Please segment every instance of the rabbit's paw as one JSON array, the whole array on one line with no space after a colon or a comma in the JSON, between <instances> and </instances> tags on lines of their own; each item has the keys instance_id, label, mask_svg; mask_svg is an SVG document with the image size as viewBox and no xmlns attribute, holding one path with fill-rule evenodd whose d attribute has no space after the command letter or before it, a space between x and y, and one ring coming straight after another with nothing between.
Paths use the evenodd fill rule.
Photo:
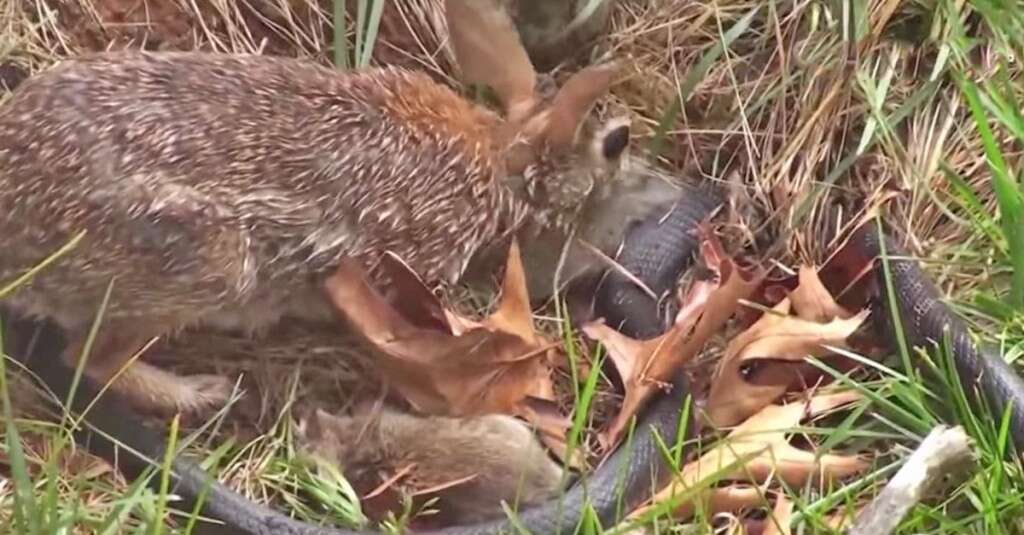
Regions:
<instances>
[{"instance_id":1,"label":"rabbit's paw","mask_svg":"<svg viewBox=\"0 0 1024 535\"><path fill-rule=\"evenodd\" d=\"M184 395L179 401L177 409L182 412L198 415L208 414L222 407L231 397L236 383L227 377L216 375L201 374L201 375L182 376Z\"/></svg>"},{"instance_id":2,"label":"rabbit's paw","mask_svg":"<svg viewBox=\"0 0 1024 535\"><path fill-rule=\"evenodd\" d=\"M196 375L184 376L173 373L144 362L136 362L128 368L115 384L120 391L129 397L137 410L159 416L169 416L175 414L182 414L188 417L207 417L226 403L234 390L234 382L227 377L216 375Z\"/></svg>"}]
</instances>

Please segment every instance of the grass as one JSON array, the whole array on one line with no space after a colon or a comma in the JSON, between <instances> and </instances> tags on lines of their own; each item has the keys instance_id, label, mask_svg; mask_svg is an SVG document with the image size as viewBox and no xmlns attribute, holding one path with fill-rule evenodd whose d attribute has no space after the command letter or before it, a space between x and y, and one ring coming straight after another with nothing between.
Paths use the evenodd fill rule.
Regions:
<instances>
[{"instance_id":1,"label":"grass","mask_svg":"<svg viewBox=\"0 0 1024 535\"><path fill-rule=\"evenodd\" d=\"M604 48L635 61L599 112L629 111L636 121L635 133L664 165L698 180L725 180L734 171L737 209L726 231L751 254L766 255L785 265L821 261L831 248L825 239L873 208L880 210L912 254L926 260L926 268L980 337L996 344L1009 361L1024 353L1024 201L1021 183L1024 9L1007 2L976 0L770 2L719 0L712 2L621 2L615 9ZM882 363L865 362L864 371L846 376L818 361L816 365L870 400L829 420L792 431L827 450L873 450L876 464L863 476L832 485L774 486L794 502L793 533L829 533L833 513L854 511L873 496L925 433L942 422L962 424L975 441L978 463L965 483L913 509L899 533L1018 533L1024 530L1024 466L1007 457L1007 417L974 404L956 379L948 352L902 348ZM296 337L267 340L259 349L270 363L255 365L248 359L210 365L209 351L254 353L249 342L201 333L170 347L193 358L179 365L190 371L247 371L263 387L278 385L241 426L260 432L235 435L227 417L177 440L224 482L250 497L310 521L360 525L365 521L350 487L336 470L298 457L291 410L311 399L337 408L360 393L357 366L342 365L314 334L301 332ZM297 54L348 69L386 60L425 70L453 84L451 63L432 24L432 0L386 3L361 0L343 17L340 3L268 2L248 18L235 3L217 1L198 11L195 3L180 3L194 30L184 33L160 21L148 32L188 48ZM160 521L170 497L120 480L72 448L62 427L23 409L24 380L5 374L0 383L5 425L4 480L0 480L0 529L6 532L185 533ZM100 1L57 4L40 0L21 0L0 6L0 55L36 70L90 46L88 29L107 16ZM589 406L602 403L607 377L573 376L573 446L585 448L593 418ZM686 523L697 532L728 530L731 519L700 512ZM110 27L104 35L123 44L139 35L139 24ZM395 33L382 23L388 18L416 37L397 46ZM548 326L561 331L572 356L578 358L575 336L560 323ZM666 455L675 456L686 437L667 437ZM665 528L669 507L646 521ZM405 524L411 508L391 519L392 529ZM585 532L609 529L588 524Z\"/></svg>"}]
</instances>

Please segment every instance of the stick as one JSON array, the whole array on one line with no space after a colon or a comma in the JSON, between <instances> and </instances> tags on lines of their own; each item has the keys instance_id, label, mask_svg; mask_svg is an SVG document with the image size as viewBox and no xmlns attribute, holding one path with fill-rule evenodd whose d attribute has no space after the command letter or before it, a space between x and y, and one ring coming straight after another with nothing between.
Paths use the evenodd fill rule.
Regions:
<instances>
[{"instance_id":1,"label":"stick","mask_svg":"<svg viewBox=\"0 0 1024 535\"><path fill-rule=\"evenodd\" d=\"M887 535L897 527L909 510L945 480L944 476L965 474L974 461L969 439L961 426L951 428L940 426L931 432L871 504L862 511L848 535Z\"/></svg>"}]
</instances>

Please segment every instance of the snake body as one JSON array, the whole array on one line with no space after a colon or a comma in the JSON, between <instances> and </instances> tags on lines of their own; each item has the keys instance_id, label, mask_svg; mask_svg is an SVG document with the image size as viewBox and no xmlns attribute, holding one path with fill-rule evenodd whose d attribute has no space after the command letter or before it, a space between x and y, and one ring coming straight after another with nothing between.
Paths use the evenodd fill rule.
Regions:
<instances>
[{"instance_id":1,"label":"snake body","mask_svg":"<svg viewBox=\"0 0 1024 535\"><path fill-rule=\"evenodd\" d=\"M501 520L476 525L448 527L430 535L489 535L523 530L538 535L553 535L574 532L590 505L604 528L610 527L626 513L650 498L652 491L664 485L672 472L660 451L659 440L672 443L683 425L692 426L694 421L680 422L680 410L689 392L681 375L667 394L661 394L643 410L628 447L620 447L602 466L554 501L518 512L515 521ZM980 384L983 395L999 409L1013 406L1012 435L1018 444L1024 437L1024 417L1017 412L1024 404L1024 383L996 353L977 348L968 337L966 327L941 300L937 290L915 261L890 259L896 309L888 307L887 287L882 279L883 326L892 342L896 339L891 320L894 312L899 312L904 335L909 343L920 346L941 338L946 328L952 336L957 367L963 381ZM690 266L697 248L696 227L720 203L716 195L700 189L686 189L671 204L630 228L617 260L658 296L670 291L683 272ZM204 515L220 520L224 525L201 523L197 532L254 535L352 535L363 532L316 526L298 521L249 500L217 482L195 464L179 456L172 464L174 492L185 499L176 506L189 511L205 487ZM110 436L150 459L163 459L167 445L162 434L148 428L111 391L94 401L100 391L84 378L69 406L77 413L93 402L86 421L103 433L81 433L90 451L115 463L128 478L138 478L151 464L123 449L115 452ZM626 335L636 338L651 338L665 331L667 314L660 302L623 275L608 273L595 296L597 312ZM27 364L52 391L62 394L70 390L73 374L60 358L31 358ZM883 242L890 257L900 250L890 238L863 228L850 242L865 256L878 257ZM43 347L41 351L56 352L57 347ZM884 270L875 268L880 278Z\"/></svg>"},{"instance_id":2,"label":"snake body","mask_svg":"<svg viewBox=\"0 0 1024 535\"><path fill-rule=\"evenodd\" d=\"M908 347L926 347L940 343L948 338L959 380L969 394L973 394L973 384L992 409L996 418L1001 418L1004 411L1010 408L1010 434L1017 449L1024 445L1024 381L993 348L976 344L972 340L965 323L942 299L938 289L916 261L910 259L902 247L875 224L869 223L859 228L851 238L851 243L861 255L875 259L874 272L879 293L877 300L883 313L878 318L876 328L882 332L892 348L898 348L897 321ZM886 280L886 263L888 265L892 294Z\"/></svg>"}]
</instances>

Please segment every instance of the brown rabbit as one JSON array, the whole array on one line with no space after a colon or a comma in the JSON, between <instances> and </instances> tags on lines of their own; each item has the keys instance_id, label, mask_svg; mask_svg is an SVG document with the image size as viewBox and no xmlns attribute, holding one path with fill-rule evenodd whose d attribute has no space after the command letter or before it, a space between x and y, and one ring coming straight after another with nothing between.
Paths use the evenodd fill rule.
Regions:
<instances>
[{"instance_id":1,"label":"brown rabbit","mask_svg":"<svg viewBox=\"0 0 1024 535\"><path fill-rule=\"evenodd\" d=\"M74 340L65 356L75 363L109 286L111 290L101 329L85 366L88 376L103 383L121 372L112 385L145 411L207 410L227 398L229 379L209 376L181 377L140 361L124 366L147 340L201 323L258 332L288 313L311 318L332 318L321 284L344 256L360 258L372 273L382 252L395 251L431 284L457 282L475 251L525 227L564 229L571 227L595 192L614 182L628 141L628 126L580 128L594 103L610 86L615 68L603 64L578 72L548 101L535 95L535 73L506 14L491 0L447 0L450 40L466 81L490 85L504 106L504 118L415 72L385 68L346 73L294 59L197 53L106 53L69 60L24 82L0 108L0 282L15 279L84 231L78 246L5 299L16 312L53 317Z\"/></svg>"},{"instance_id":2,"label":"brown rabbit","mask_svg":"<svg viewBox=\"0 0 1024 535\"><path fill-rule=\"evenodd\" d=\"M410 415L387 407L376 409L367 403L349 416L337 416L318 410L300 425L299 438L302 449L328 462L337 464L347 479L363 493L370 492L402 470L410 469L400 483L426 495L420 498L437 499L435 506L442 522L448 525L466 525L503 516L502 501L516 509L538 504L559 496L565 471L552 459L526 423L511 416L495 414L469 418Z\"/></svg>"}]
</instances>

